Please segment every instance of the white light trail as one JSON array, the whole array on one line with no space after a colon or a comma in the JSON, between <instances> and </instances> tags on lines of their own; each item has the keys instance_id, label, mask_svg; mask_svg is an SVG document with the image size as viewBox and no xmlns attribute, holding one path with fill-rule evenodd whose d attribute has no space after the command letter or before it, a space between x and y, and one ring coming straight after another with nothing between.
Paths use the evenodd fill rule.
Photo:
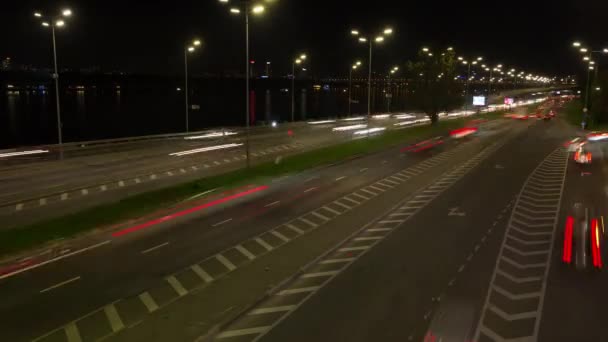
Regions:
<instances>
[{"instance_id":1,"label":"white light trail","mask_svg":"<svg viewBox=\"0 0 608 342\"><path fill-rule=\"evenodd\" d=\"M397 119L401 120L404 119L412 119L417 117L415 115L407 114L398 114L400 115L395 115L394 118Z\"/></svg>"},{"instance_id":2,"label":"white light trail","mask_svg":"<svg viewBox=\"0 0 608 342\"><path fill-rule=\"evenodd\" d=\"M50 151L46 150L29 150L31 151L26 151L14 152L4 153L0 154L0 158L5 158L17 156L31 155L38 154L48 153Z\"/></svg>"},{"instance_id":3,"label":"white light trail","mask_svg":"<svg viewBox=\"0 0 608 342\"><path fill-rule=\"evenodd\" d=\"M377 115L373 115L372 118L375 119L386 119L390 118L390 114L379 114Z\"/></svg>"},{"instance_id":4,"label":"white light trail","mask_svg":"<svg viewBox=\"0 0 608 342\"><path fill-rule=\"evenodd\" d=\"M361 129L367 128L367 125L363 124L357 124L359 125L354 125L337 127L333 128L333 131L348 131L352 130Z\"/></svg>"},{"instance_id":5,"label":"white light trail","mask_svg":"<svg viewBox=\"0 0 608 342\"><path fill-rule=\"evenodd\" d=\"M335 120L322 120L320 121L309 121L308 124L315 125L327 124L331 123L335 123L337 121Z\"/></svg>"},{"instance_id":6,"label":"white light trail","mask_svg":"<svg viewBox=\"0 0 608 342\"><path fill-rule=\"evenodd\" d=\"M204 134L206 135L192 136L186 137L183 139L188 140L195 140L200 139L213 138L225 136L229 136L239 134L235 132L212 132L214 133Z\"/></svg>"},{"instance_id":7,"label":"white light trail","mask_svg":"<svg viewBox=\"0 0 608 342\"><path fill-rule=\"evenodd\" d=\"M181 156L199 153L212 151L231 148L242 146L244 144L237 144L233 143L231 144L219 145L207 147L196 149L185 151L173 153L170 154L170 156Z\"/></svg>"},{"instance_id":8,"label":"white light trail","mask_svg":"<svg viewBox=\"0 0 608 342\"><path fill-rule=\"evenodd\" d=\"M356 131L352 133L355 135L361 135L374 133L379 132L386 130L386 128L384 127L375 127L377 128L372 128L364 130Z\"/></svg>"},{"instance_id":9,"label":"white light trail","mask_svg":"<svg viewBox=\"0 0 608 342\"><path fill-rule=\"evenodd\" d=\"M355 117L342 119L342 121L359 121L364 120L367 118L363 116L358 116L360 117Z\"/></svg>"}]
</instances>

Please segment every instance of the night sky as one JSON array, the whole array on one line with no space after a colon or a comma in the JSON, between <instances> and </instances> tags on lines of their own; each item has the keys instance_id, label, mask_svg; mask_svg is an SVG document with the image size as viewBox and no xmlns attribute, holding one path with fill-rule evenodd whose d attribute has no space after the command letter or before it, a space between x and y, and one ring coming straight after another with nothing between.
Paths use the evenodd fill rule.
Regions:
<instances>
[{"instance_id":1,"label":"night sky","mask_svg":"<svg viewBox=\"0 0 608 342\"><path fill-rule=\"evenodd\" d=\"M569 46L576 38L596 47L608 47L607 26L608 0L559 0L465 1L390 1L276 0L261 17L251 18L252 56L261 70L266 60L272 61L274 75L287 74L293 54L303 51L311 57L309 67L316 76L345 76L350 63L357 58L366 59L366 50L349 35L351 27L374 33L390 24L396 33L377 51L374 69L382 70L410 59L423 44L438 49L452 46L464 56L483 55L488 61L532 72L553 75L571 74L582 68L578 54ZM15 64L28 64L38 67L49 67L52 61L50 33L32 16L35 9L48 13L57 12L65 5L75 13L58 35L58 43L60 67L74 69L99 66L102 71L118 71L161 74L177 74L183 71L183 47L193 37L200 37L206 46L191 58L191 69L195 74L242 70L244 61L244 20L228 14L228 7L214 0L180 1L132 1L98 0L44 1L2 1L0 12L0 56L11 56Z\"/></svg>"}]
</instances>

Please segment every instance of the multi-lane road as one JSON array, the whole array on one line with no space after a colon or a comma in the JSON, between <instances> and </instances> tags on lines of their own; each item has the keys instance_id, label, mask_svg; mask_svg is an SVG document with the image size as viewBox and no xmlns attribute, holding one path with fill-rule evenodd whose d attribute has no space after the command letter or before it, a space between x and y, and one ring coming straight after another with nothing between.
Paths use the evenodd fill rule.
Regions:
<instances>
[{"instance_id":1,"label":"multi-lane road","mask_svg":"<svg viewBox=\"0 0 608 342\"><path fill-rule=\"evenodd\" d=\"M460 140L445 139L443 144L417 153L402 151L411 141L384 151L294 175L202 197L170 211L90 236L86 241L87 249L68 253L59 260L0 278L1 341L207 341L416 341L452 338L456 341L608 341L601 322L602 302L608 303L604 290L608 280L604 272L562 264L563 225L576 206L601 219L605 202L605 181L603 161L582 167L573 164L562 144L577 132L559 119L548 122L533 120L495 120L482 125L477 134Z\"/></svg>"}]
</instances>

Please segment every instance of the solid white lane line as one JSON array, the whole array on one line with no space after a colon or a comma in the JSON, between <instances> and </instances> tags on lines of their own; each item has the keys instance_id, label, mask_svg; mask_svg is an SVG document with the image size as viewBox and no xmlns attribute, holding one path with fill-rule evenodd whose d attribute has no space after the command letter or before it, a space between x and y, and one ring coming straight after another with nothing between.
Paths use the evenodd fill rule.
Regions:
<instances>
[{"instance_id":1,"label":"solid white lane line","mask_svg":"<svg viewBox=\"0 0 608 342\"><path fill-rule=\"evenodd\" d=\"M104 307L104 312L110 324L112 331L115 333L125 328L124 324L113 303Z\"/></svg>"},{"instance_id":2,"label":"solid white lane line","mask_svg":"<svg viewBox=\"0 0 608 342\"><path fill-rule=\"evenodd\" d=\"M214 257L221 263L230 271L232 271L236 269L236 266L224 256L222 254L218 254Z\"/></svg>"},{"instance_id":3,"label":"solid white lane line","mask_svg":"<svg viewBox=\"0 0 608 342\"><path fill-rule=\"evenodd\" d=\"M213 282L213 277L211 276L205 271L197 264L194 265L190 268L202 279L206 282L209 283Z\"/></svg>"},{"instance_id":4,"label":"solid white lane line","mask_svg":"<svg viewBox=\"0 0 608 342\"><path fill-rule=\"evenodd\" d=\"M375 236L371 237L359 237L354 239L354 241L365 241L380 240L384 238L384 236Z\"/></svg>"},{"instance_id":5,"label":"solid white lane line","mask_svg":"<svg viewBox=\"0 0 608 342\"><path fill-rule=\"evenodd\" d=\"M413 214L409 213L393 213L389 215L390 217L401 216L410 216Z\"/></svg>"},{"instance_id":6,"label":"solid white lane line","mask_svg":"<svg viewBox=\"0 0 608 342\"><path fill-rule=\"evenodd\" d=\"M304 234L304 231L293 225L289 223L285 224L285 226L286 226L293 231L301 235Z\"/></svg>"},{"instance_id":7,"label":"solid white lane line","mask_svg":"<svg viewBox=\"0 0 608 342\"><path fill-rule=\"evenodd\" d=\"M270 313L281 312L291 311L297 307L296 305L289 305L285 306L279 306L262 308L256 309L248 313L248 315L254 315Z\"/></svg>"},{"instance_id":8,"label":"solid white lane line","mask_svg":"<svg viewBox=\"0 0 608 342\"><path fill-rule=\"evenodd\" d=\"M338 252L358 251L368 249L372 246L359 246L357 247L347 247L339 249Z\"/></svg>"},{"instance_id":9,"label":"solid white lane line","mask_svg":"<svg viewBox=\"0 0 608 342\"><path fill-rule=\"evenodd\" d=\"M264 206L265 207L270 207L276 205L280 203L280 201L277 201L270 203Z\"/></svg>"},{"instance_id":10,"label":"solid white lane line","mask_svg":"<svg viewBox=\"0 0 608 342\"><path fill-rule=\"evenodd\" d=\"M335 179L335 181L339 181L345 179L346 177L347 176L342 176L340 177Z\"/></svg>"},{"instance_id":11,"label":"solid white lane line","mask_svg":"<svg viewBox=\"0 0 608 342\"><path fill-rule=\"evenodd\" d=\"M179 281L175 276L169 276L165 279L175 291L181 297L187 294L188 292Z\"/></svg>"},{"instance_id":12,"label":"solid white lane line","mask_svg":"<svg viewBox=\"0 0 608 342\"><path fill-rule=\"evenodd\" d=\"M291 240L279 232L274 230L270 233L281 240L286 243L290 241Z\"/></svg>"},{"instance_id":13,"label":"solid white lane line","mask_svg":"<svg viewBox=\"0 0 608 342\"><path fill-rule=\"evenodd\" d=\"M312 213L311 211L311 214L325 221L329 221L330 219L327 217L321 214L316 212L317 211L313 211Z\"/></svg>"},{"instance_id":14,"label":"solid white lane line","mask_svg":"<svg viewBox=\"0 0 608 342\"><path fill-rule=\"evenodd\" d=\"M370 228L372 229L368 229L365 231L370 232L384 232L394 230L391 228Z\"/></svg>"},{"instance_id":15,"label":"solid white lane line","mask_svg":"<svg viewBox=\"0 0 608 342\"><path fill-rule=\"evenodd\" d=\"M159 309L158 305L148 292L145 292L141 294L140 293L139 298L150 313L155 311Z\"/></svg>"},{"instance_id":16,"label":"solid white lane line","mask_svg":"<svg viewBox=\"0 0 608 342\"><path fill-rule=\"evenodd\" d=\"M336 215L341 215L341 213L329 207L326 206L322 207L322 208Z\"/></svg>"},{"instance_id":17,"label":"solid white lane line","mask_svg":"<svg viewBox=\"0 0 608 342\"><path fill-rule=\"evenodd\" d=\"M142 251L141 254L146 254L153 251L166 246L170 243L168 242L166 242L161 244L150 248Z\"/></svg>"},{"instance_id":18,"label":"solid white lane line","mask_svg":"<svg viewBox=\"0 0 608 342\"><path fill-rule=\"evenodd\" d=\"M74 321L65 326L65 331L66 337L68 342L82 342L82 341L79 330Z\"/></svg>"},{"instance_id":19,"label":"solid white lane line","mask_svg":"<svg viewBox=\"0 0 608 342\"><path fill-rule=\"evenodd\" d=\"M272 246L262 239L258 237L254 238L254 240L260 245L268 251L270 251L274 249Z\"/></svg>"},{"instance_id":20,"label":"solid white lane line","mask_svg":"<svg viewBox=\"0 0 608 342\"><path fill-rule=\"evenodd\" d=\"M314 187L310 188L304 191L304 193L308 193L309 192L317 189L319 187Z\"/></svg>"},{"instance_id":21,"label":"solid white lane line","mask_svg":"<svg viewBox=\"0 0 608 342\"><path fill-rule=\"evenodd\" d=\"M319 286L313 286L311 287L297 288L279 291L278 295L288 295L315 291L321 287Z\"/></svg>"},{"instance_id":22,"label":"solid white lane line","mask_svg":"<svg viewBox=\"0 0 608 342\"><path fill-rule=\"evenodd\" d=\"M399 224L405 222L404 220L385 220L377 222L380 224L395 224L395 223Z\"/></svg>"},{"instance_id":23,"label":"solid white lane line","mask_svg":"<svg viewBox=\"0 0 608 342\"><path fill-rule=\"evenodd\" d=\"M347 263L356 260L356 258L339 258L337 259L329 259L321 261L319 264L328 264L343 263Z\"/></svg>"},{"instance_id":24,"label":"solid white lane line","mask_svg":"<svg viewBox=\"0 0 608 342\"><path fill-rule=\"evenodd\" d=\"M315 272L311 273L307 273L300 276L302 278L309 278L326 277L334 275L340 272L336 270L336 271Z\"/></svg>"},{"instance_id":25,"label":"solid white lane line","mask_svg":"<svg viewBox=\"0 0 608 342\"><path fill-rule=\"evenodd\" d=\"M234 219L230 218L229 219L222 221L212 225L212 227L216 227L224 224L229 222L233 220Z\"/></svg>"},{"instance_id":26,"label":"solid white lane line","mask_svg":"<svg viewBox=\"0 0 608 342\"><path fill-rule=\"evenodd\" d=\"M299 220L309 225L313 228L319 227L318 226L318 225L311 221L304 218L300 218L297 220Z\"/></svg>"},{"instance_id":27,"label":"solid white lane line","mask_svg":"<svg viewBox=\"0 0 608 342\"><path fill-rule=\"evenodd\" d=\"M54 285L40 291L38 292L40 293L44 293L58 288L66 285L73 282L80 280L82 278L79 276L72 278Z\"/></svg>"},{"instance_id":28,"label":"solid white lane line","mask_svg":"<svg viewBox=\"0 0 608 342\"><path fill-rule=\"evenodd\" d=\"M240 244L235 247L240 253L244 255L247 259L252 260L256 258L251 252L241 245Z\"/></svg>"},{"instance_id":29,"label":"solid white lane line","mask_svg":"<svg viewBox=\"0 0 608 342\"><path fill-rule=\"evenodd\" d=\"M260 326L262 327L257 327L245 329L231 330L225 331L221 333L216 336L217 339L229 338L242 336L249 335L258 335L263 333L267 331L272 327L270 326Z\"/></svg>"}]
</instances>

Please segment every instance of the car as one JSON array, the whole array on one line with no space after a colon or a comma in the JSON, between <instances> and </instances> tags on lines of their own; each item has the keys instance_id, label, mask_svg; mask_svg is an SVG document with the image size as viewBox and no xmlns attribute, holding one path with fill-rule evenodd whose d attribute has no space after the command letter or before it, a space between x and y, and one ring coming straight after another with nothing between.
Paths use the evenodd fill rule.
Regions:
<instances>
[{"instance_id":1,"label":"car","mask_svg":"<svg viewBox=\"0 0 608 342\"><path fill-rule=\"evenodd\" d=\"M584 144L580 144L578 148L574 154L574 161L579 164L591 164L592 162L592 153L584 149Z\"/></svg>"}]
</instances>

